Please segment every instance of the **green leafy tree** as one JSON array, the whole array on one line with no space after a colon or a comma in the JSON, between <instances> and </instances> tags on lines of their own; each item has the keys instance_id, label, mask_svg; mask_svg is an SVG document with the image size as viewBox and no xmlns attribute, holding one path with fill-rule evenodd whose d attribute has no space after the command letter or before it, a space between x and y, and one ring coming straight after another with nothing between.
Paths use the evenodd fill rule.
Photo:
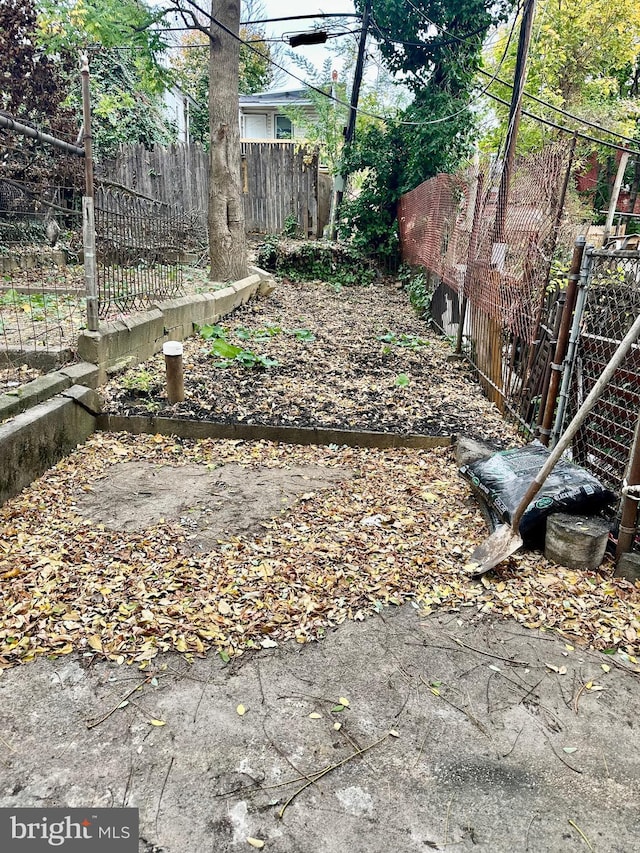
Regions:
<instances>
[{"instance_id":1,"label":"green leafy tree","mask_svg":"<svg viewBox=\"0 0 640 853\"><path fill-rule=\"evenodd\" d=\"M199 30L190 30L182 35L180 51L171 58L171 67L179 85L195 102L191 115L191 131L194 139L208 144L209 132L209 35ZM243 44L240 49L238 90L243 94L250 94L267 89L273 78L273 67L270 63L271 51L268 45L264 41L264 31L257 26L241 27L239 35L243 42L248 42L250 46ZM244 16L259 17L260 7L250 3L250 8L244 8Z\"/></svg>"},{"instance_id":2,"label":"green leafy tree","mask_svg":"<svg viewBox=\"0 0 640 853\"><path fill-rule=\"evenodd\" d=\"M23 122L34 124L44 131L69 141L75 141L77 126L73 112L64 106L68 76L72 67L69 56L63 55L49 57L37 42L37 12L34 0L0 0L0 108ZM0 172L6 177L35 184L39 181L62 180L68 182L78 170L73 158L56 153L33 140L7 130L0 130L0 143L3 149L0 159Z\"/></svg>"},{"instance_id":3,"label":"green leafy tree","mask_svg":"<svg viewBox=\"0 0 640 853\"><path fill-rule=\"evenodd\" d=\"M538 0L533 36L529 52L526 91L549 103L623 134L633 136L637 134L640 109L638 98L638 82L640 78L640 5L636 3L620 4L610 0L593 0L587 4L574 0ZM511 39L505 55L506 30L499 31L497 41L486 57L486 70L507 81L513 80L516 59L517 39ZM523 115L519 136L519 150L523 152L540 148L549 140L557 137L557 131ZM496 103L492 110L500 121L484 139L485 148L494 148L505 133L508 109ZM524 104L538 115L570 127L580 127L577 123L525 98ZM511 98L511 89L497 82L491 85L490 91L506 100Z\"/></svg>"},{"instance_id":4,"label":"green leafy tree","mask_svg":"<svg viewBox=\"0 0 640 853\"><path fill-rule=\"evenodd\" d=\"M471 105L476 84L475 76L481 60L482 45L489 27L506 16L511 2L490 3L485 0L418 0L408 3L398 0L376 0L373 9L372 32L383 60L390 72L400 78L412 94L412 102L399 114L370 126L345 153L344 171L349 175L359 172L363 176L360 194L343 204L339 233L353 241L364 250L384 255L393 255L397 247L396 205L401 195L438 172L452 171L469 150L475 127ZM362 12L365 0L355 0L356 8Z\"/></svg>"}]
</instances>

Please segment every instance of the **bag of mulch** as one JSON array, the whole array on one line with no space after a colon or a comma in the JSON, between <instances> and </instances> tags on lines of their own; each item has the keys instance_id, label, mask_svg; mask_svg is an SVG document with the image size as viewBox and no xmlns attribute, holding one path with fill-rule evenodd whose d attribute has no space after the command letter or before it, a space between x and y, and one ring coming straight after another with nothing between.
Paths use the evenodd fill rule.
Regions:
<instances>
[{"instance_id":1,"label":"bag of mulch","mask_svg":"<svg viewBox=\"0 0 640 853\"><path fill-rule=\"evenodd\" d=\"M465 465L460 468L461 473L469 479L476 495L486 502L491 517L497 516L501 522L509 524L519 504L531 483L548 458L550 451L537 441L526 446L499 452L489 458ZM536 541L544 536L544 522L549 514L559 512L579 514L595 514L615 500L615 495L603 486L597 478L579 466L561 459L543 484L535 499L525 511L518 528L524 540Z\"/></svg>"}]
</instances>

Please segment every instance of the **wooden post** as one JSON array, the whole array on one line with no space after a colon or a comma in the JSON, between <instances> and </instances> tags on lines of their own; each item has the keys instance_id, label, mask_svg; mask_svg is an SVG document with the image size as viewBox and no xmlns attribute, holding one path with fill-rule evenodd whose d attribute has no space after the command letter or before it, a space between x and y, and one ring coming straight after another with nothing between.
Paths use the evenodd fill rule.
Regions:
<instances>
[{"instance_id":1,"label":"wooden post","mask_svg":"<svg viewBox=\"0 0 640 853\"><path fill-rule=\"evenodd\" d=\"M166 376L167 396L169 403L173 404L178 402L182 402L185 398L183 375L183 346L181 342L177 341L169 341L163 344L163 353L165 357Z\"/></svg>"},{"instance_id":2,"label":"wooden post","mask_svg":"<svg viewBox=\"0 0 640 853\"><path fill-rule=\"evenodd\" d=\"M607 217L605 224L603 238L605 243L611 232L622 183L629 158L629 152L624 151L621 155L615 180L610 200Z\"/></svg>"}]
</instances>

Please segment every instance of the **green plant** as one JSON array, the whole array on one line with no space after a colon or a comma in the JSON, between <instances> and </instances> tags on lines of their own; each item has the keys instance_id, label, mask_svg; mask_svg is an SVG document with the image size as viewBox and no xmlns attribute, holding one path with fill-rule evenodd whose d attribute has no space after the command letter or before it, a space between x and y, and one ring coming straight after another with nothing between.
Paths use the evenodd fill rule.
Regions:
<instances>
[{"instance_id":1,"label":"green plant","mask_svg":"<svg viewBox=\"0 0 640 853\"><path fill-rule=\"evenodd\" d=\"M398 277L404 288L407 293L410 302L420 317L428 317L430 312L430 305L432 294L432 289L430 285L428 273L424 269L420 268L406 266L402 266L399 271Z\"/></svg>"},{"instance_id":2,"label":"green plant","mask_svg":"<svg viewBox=\"0 0 640 853\"><path fill-rule=\"evenodd\" d=\"M394 381L394 386L401 388L407 388L410 384L410 379L408 375L403 373L397 375Z\"/></svg>"},{"instance_id":3,"label":"green plant","mask_svg":"<svg viewBox=\"0 0 640 853\"><path fill-rule=\"evenodd\" d=\"M285 219L283 224L282 233L285 237L294 238L298 236L299 230L297 216L293 213L289 213Z\"/></svg>"},{"instance_id":4,"label":"green plant","mask_svg":"<svg viewBox=\"0 0 640 853\"><path fill-rule=\"evenodd\" d=\"M385 334L378 337L378 340L384 343L415 350L429 345L430 342L415 335L403 333L399 335L391 331L390 331Z\"/></svg>"},{"instance_id":5,"label":"green plant","mask_svg":"<svg viewBox=\"0 0 640 853\"><path fill-rule=\"evenodd\" d=\"M136 370L131 370L127 371L122 380L122 384L125 389L140 395L147 395L151 393L160 385L158 378L147 370L143 368Z\"/></svg>"},{"instance_id":6,"label":"green plant","mask_svg":"<svg viewBox=\"0 0 640 853\"><path fill-rule=\"evenodd\" d=\"M213 366L220 368L227 368L236 361L246 368L266 368L278 366L277 360L230 343L227 339L228 330L218 325L206 325L199 328L199 334L206 340L212 341L209 354L217 358ZM240 327L241 331L249 335L250 333L244 327Z\"/></svg>"}]
</instances>

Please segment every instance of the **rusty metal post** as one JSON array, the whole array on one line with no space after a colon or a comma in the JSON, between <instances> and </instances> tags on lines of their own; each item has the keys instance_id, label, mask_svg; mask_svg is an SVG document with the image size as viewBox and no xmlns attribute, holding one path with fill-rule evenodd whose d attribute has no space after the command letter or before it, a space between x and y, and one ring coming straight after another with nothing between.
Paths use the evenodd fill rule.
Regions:
<instances>
[{"instance_id":1,"label":"rusty metal post","mask_svg":"<svg viewBox=\"0 0 640 853\"><path fill-rule=\"evenodd\" d=\"M575 306L582 262L586 241L582 235L575 241L562 314L551 370L543 417L539 432L541 444L548 445L560 386L561 375L564 369L564 361L567 351L573 313Z\"/></svg>"},{"instance_id":2,"label":"rusty metal post","mask_svg":"<svg viewBox=\"0 0 640 853\"><path fill-rule=\"evenodd\" d=\"M623 489L622 509L615 557L617 562L622 555L632 550L633 541L637 528L638 497L631 493L632 488L640 485L640 415L637 421L634 439Z\"/></svg>"},{"instance_id":3,"label":"rusty metal post","mask_svg":"<svg viewBox=\"0 0 640 853\"><path fill-rule=\"evenodd\" d=\"M89 67L87 53L81 55L82 94L85 164L85 193L83 199L83 240L87 322L88 331L99 331L99 310L97 279L95 224L94 193L94 182L92 148Z\"/></svg>"}]
</instances>

